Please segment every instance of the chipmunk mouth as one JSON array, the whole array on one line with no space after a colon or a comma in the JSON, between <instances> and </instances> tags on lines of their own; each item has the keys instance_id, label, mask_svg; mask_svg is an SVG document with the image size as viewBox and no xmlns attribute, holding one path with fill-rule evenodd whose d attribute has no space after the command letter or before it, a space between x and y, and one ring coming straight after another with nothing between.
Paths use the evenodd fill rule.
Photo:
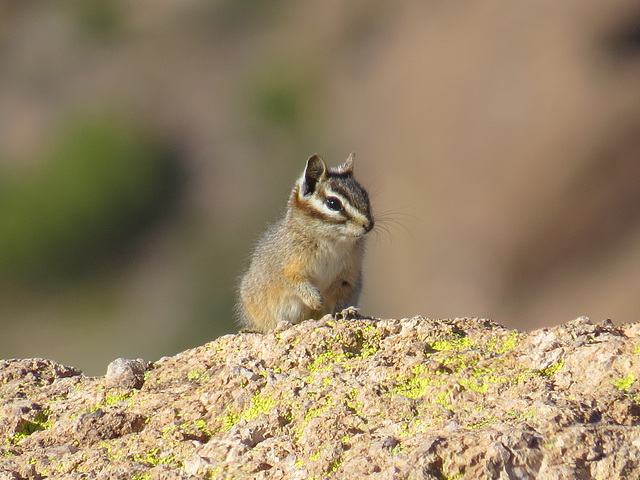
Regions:
<instances>
[{"instance_id":1,"label":"chipmunk mouth","mask_svg":"<svg viewBox=\"0 0 640 480\"><path fill-rule=\"evenodd\" d=\"M374 220L370 220L364 225L363 226L364 232L365 234L370 232L373 229L375 224Z\"/></svg>"},{"instance_id":2,"label":"chipmunk mouth","mask_svg":"<svg viewBox=\"0 0 640 480\"><path fill-rule=\"evenodd\" d=\"M360 238L365 236L366 235L373 229L374 223L372 220L361 227L361 231L360 229L359 231L346 235L353 238Z\"/></svg>"}]
</instances>

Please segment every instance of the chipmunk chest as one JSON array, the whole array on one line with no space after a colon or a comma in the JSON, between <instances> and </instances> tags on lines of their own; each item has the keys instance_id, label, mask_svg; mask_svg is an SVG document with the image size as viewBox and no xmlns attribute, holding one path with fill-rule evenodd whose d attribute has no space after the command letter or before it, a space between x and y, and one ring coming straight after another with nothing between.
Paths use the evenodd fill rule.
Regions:
<instances>
[{"instance_id":1,"label":"chipmunk chest","mask_svg":"<svg viewBox=\"0 0 640 480\"><path fill-rule=\"evenodd\" d=\"M321 290L327 288L353 261L354 249L354 244L347 242L334 244L330 247L319 250L315 256L310 268L309 272L314 284Z\"/></svg>"}]
</instances>

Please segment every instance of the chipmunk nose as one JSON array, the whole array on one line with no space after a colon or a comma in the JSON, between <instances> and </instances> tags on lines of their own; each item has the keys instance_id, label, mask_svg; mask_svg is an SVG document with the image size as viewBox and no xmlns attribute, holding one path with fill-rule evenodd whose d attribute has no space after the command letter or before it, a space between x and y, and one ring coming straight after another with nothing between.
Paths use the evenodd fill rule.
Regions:
<instances>
[{"instance_id":1,"label":"chipmunk nose","mask_svg":"<svg viewBox=\"0 0 640 480\"><path fill-rule=\"evenodd\" d=\"M367 234L369 232L373 229L375 223L373 219L371 220L370 220L362 226Z\"/></svg>"}]
</instances>

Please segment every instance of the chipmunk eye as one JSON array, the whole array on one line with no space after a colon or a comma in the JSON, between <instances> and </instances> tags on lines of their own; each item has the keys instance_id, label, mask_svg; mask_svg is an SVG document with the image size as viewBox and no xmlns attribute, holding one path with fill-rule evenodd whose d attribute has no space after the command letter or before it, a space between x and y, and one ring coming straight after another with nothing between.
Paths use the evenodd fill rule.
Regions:
<instances>
[{"instance_id":1,"label":"chipmunk eye","mask_svg":"<svg viewBox=\"0 0 640 480\"><path fill-rule=\"evenodd\" d=\"M336 211L341 211L343 208L342 202L337 198L335 197L327 197L325 203L327 207L331 210Z\"/></svg>"}]
</instances>

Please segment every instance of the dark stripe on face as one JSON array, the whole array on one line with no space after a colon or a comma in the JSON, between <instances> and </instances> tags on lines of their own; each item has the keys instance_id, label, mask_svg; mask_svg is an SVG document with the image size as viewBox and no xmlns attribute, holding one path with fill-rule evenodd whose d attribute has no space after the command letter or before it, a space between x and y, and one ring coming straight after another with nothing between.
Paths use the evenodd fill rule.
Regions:
<instances>
[{"instance_id":1,"label":"dark stripe on face","mask_svg":"<svg viewBox=\"0 0 640 480\"><path fill-rule=\"evenodd\" d=\"M342 224L347 222L347 218L335 218L315 209L313 205L307 202L303 201L300 197L299 192L297 192L293 199L295 208L309 216L313 218L319 219L327 223L336 224ZM324 200L324 197L320 196L319 197Z\"/></svg>"},{"instance_id":2,"label":"dark stripe on face","mask_svg":"<svg viewBox=\"0 0 640 480\"><path fill-rule=\"evenodd\" d=\"M343 196L350 204L353 207L369 219L372 219L369 200L368 196L366 192L351 175L340 177L334 176L328 180L328 188Z\"/></svg>"},{"instance_id":3,"label":"dark stripe on face","mask_svg":"<svg viewBox=\"0 0 640 480\"><path fill-rule=\"evenodd\" d=\"M352 203L352 199L349 191L341 185L339 184L335 184L337 185L330 185L331 190L342 196L344 198L351 203ZM328 193L328 196L330 196L330 193Z\"/></svg>"}]
</instances>

